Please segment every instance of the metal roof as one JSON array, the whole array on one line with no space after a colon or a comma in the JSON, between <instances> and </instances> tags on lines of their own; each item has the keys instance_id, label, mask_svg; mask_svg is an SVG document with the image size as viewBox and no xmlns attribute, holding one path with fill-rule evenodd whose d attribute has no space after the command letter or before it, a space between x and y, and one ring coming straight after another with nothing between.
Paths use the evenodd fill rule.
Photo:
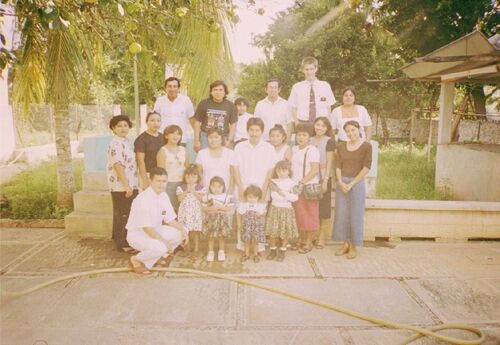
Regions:
<instances>
[{"instance_id":1,"label":"metal roof","mask_svg":"<svg viewBox=\"0 0 500 345\"><path fill-rule=\"evenodd\" d=\"M500 82L500 39L499 35L492 36L489 41L480 31L475 31L437 49L423 57L415 58L416 62L411 63L403 67L402 71L411 79L426 81L471 81L488 83L492 83Z\"/></svg>"}]
</instances>

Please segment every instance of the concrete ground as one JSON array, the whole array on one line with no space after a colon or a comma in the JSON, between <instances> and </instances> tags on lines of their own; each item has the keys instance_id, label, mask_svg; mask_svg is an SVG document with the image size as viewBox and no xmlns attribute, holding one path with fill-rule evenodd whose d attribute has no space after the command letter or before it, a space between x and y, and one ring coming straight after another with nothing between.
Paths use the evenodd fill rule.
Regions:
<instances>
[{"instance_id":1,"label":"concrete ground","mask_svg":"<svg viewBox=\"0 0 500 345\"><path fill-rule=\"evenodd\" d=\"M301 302L232 282L190 275L157 273L147 277L127 273L87 276L59 283L16 299L1 298L1 344L107 344L215 344L351 344L383 345L398 344L413 333L380 327ZM176 256L171 267L191 268L226 274L275 287L380 318L410 325L425 327L446 323L467 323L481 328L487 337L485 344L500 344L500 242L437 243L431 242L402 242L392 248L379 242L368 242L354 261L333 256L338 244L327 245L324 250L315 250L305 255L289 252L285 262L268 261L239 263L239 254L230 243L226 262L209 264L203 260L192 261ZM61 229L0 229L0 289L11 291L22 290L43 282L72 273L105 268L126 266L128 255L114 251L111 241L71 238ZM469 339L475 337L457 330L447 333ZM424 339L414 344L439 344L435 340Z\"/></svg>"}]
</instances>

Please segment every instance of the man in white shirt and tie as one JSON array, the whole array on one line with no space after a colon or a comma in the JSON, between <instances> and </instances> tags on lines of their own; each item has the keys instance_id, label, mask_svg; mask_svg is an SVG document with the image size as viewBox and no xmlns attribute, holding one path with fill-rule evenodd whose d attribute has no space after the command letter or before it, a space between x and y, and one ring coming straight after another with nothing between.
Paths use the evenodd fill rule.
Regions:
<instances>
[{"instance_id":1,"label":"man in white shirt and tie","mask_svg":"<svg viewBox=\"0 0 500 345\"><path fill-rule=\"evenodd\" d=\"M166 94L160 97L158 97L154 105L154 111L160 114L162 122L159 130L162 134L165 128L170 125L177 125L183 130L182 143L185 145L187 139L188 123L194 128L194 107L189 97L179 93L180 85L180 80L175 77L170 77L165 80L165 90Z\"/></svg>"},{"instance_id":2,"label":"man in white shirt and tie","mask_svg":"<svg viewBox=\"0 0 500 345\"><path fill-rule=\"evenodd\" d=\"M327 117L331 114L332 107L336 102L331 87L328 82L319 80L315 77L318 70L318 62L316 58L312 57L305 57L302 61L302 68L306 79L293 85L289 98L289 102L292 108L292 115L294 123L305 122L313 123L317 117Z\"/></svg>"},{"instance_id":3,"label":"man in white shirt and tie","mask_svg":"<svg viewBox=\"0 0 500 345\"><path fill-rule=\"evenodd\" d=\"M271 79L267 82L266 89L267 97L257 102L254 113L254 116L261 118L264 123L264 130L261 138L266 141L269 140L269 131L277 124L281 124L286 131L289 139L292 127L292 119L291 108L288 101L279 96L280 90L280 84L278 79Z\"/></svg>"}]
</instances>

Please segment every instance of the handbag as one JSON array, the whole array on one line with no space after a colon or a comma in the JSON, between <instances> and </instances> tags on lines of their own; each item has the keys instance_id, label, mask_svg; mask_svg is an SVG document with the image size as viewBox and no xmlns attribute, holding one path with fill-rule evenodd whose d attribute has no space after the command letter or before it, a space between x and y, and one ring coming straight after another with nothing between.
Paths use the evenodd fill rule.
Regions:
<instances>
[{"instance_id":1,"label":"handbag","mask_svg":"<svg viewBox=\"0 0 500 345\"><path fill-rule=\"evenodd\" d=\"M321 200L323 197L322 185L319 183L312 183L310 184L306 184L305 183L303 193L304 191L304 198L307 200ZM307 149L305 155L304 154L303 171L303 177L305 176L306 162L307 158L307 154L309 149ZM319 172L321 176L321 169Z\"/></svg>"}]
</instances>

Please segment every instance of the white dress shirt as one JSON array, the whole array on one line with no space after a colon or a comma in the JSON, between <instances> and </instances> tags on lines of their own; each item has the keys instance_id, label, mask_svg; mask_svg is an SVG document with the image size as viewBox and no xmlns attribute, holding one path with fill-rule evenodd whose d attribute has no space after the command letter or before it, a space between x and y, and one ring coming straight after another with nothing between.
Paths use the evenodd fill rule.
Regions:
<instances>
[{"instance_id":1,"label":"white dress shirt","mask_svg":"<svg viewBox=\"0 0 500 345\"><path fill-rule=\"evenodd\" d=\"M309 104L311 85L312 85L315 95L316 113L316 117L328 117L330 113L331 107L336 101L329 83L325 81L316 80L312 83L306 80L304 80L293 85L288 102L292 107L297 109L297 119L303 121L309 121Z\"/></svg>"},{"instance_id":2,"label":"white dress shirt","mask_svg":"<svg viewBox=\"0 0 500 345\"><path fill-rule=\"evenodd\" d=\"M252 117L254 117L255 116L246 112L244 114L240 115L238 115L238 117L234 139L234 141L237 141L243 139L248 139L247 124L248 120Z\"/></svg>"},{"instance_id":3,"label":"white dress shirt","mask_svg":"<svg viewBox=\"0 0 500 345\"><path fill-rule=\"evenodd\" d=\"M247 140L236 145L234 152L233 161L232 165L238 167L239 169L243 189L253 184L261 188L263 187L268 171L273 168L276 162L276 154L273 146L267 142L260 140L258 144L254 146Z\"/></svg>"},{"instance_id":4,"label":"white dress shirt","mask_svg":"<svg viewBox=\"0 0 500 345\"><path fill-rule=\"evenodd\" d=\"M170 125L177 125L183 130L182 142L185 143L188 129L188 121L194 114L194 108L190 98L179 93L176 98L172 101L169 100L167 95L158 97L154 105L154 111L161 115L162 122L160 130L161 134L165 128Z\"/></svg>"},{"instance_id":5,"label":"white dress shirt","mask_svg":"<svg viewBox=\"0 0 500 345\"><path fill-rule=\"evenodd\" d=\"M165 191L158 194L150 187L148 187L133 200L130 213L126 227L129 232L134 231L141 231L145 227L155 228L161 226L163 222L168 223L176 218L176 214Z\"/></svg>"},{"instance_id":6,"label":"white dress shirt","mask_svg":"<svg viewBox=\"0 0 500 345\"><path fill-rule=\"evenodd\" d=\"M273 102L267 97L257 102L254 113L255 116L261 118L264 123L264 129L262 137L263 140L269 140L269 131L277 124L281 124L287 132L287 126L292 120L291 107L288 101L280 97L275 101Z\"/></svg>"}]
</instances>

